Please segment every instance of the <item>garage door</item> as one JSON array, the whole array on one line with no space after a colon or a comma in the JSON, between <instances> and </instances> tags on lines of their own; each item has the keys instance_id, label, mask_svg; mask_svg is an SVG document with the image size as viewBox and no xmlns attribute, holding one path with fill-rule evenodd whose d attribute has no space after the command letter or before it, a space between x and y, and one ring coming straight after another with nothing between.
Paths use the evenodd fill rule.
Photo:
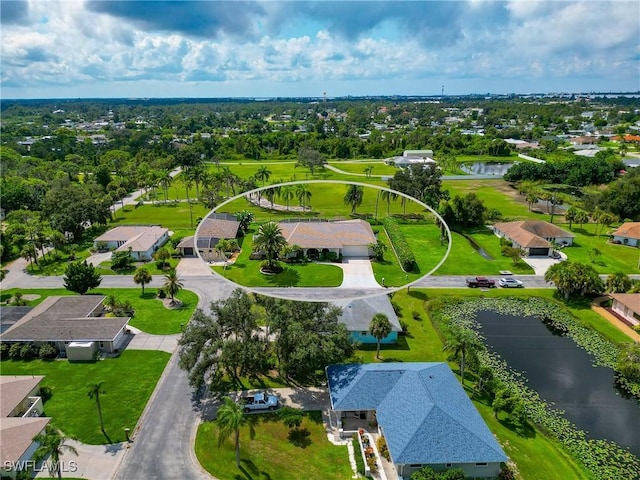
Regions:
<instances>
[{"instance_id":1,"label":"garage door","mask_svg":"<svg viewBox=\"0 0 640 480\"><path fill-rule=\"evenodd\" d=\"M549 254L549 248L530 248L529 251L529 256L548 256Z\"/></svg>"},{"instance_id":2,"label":"garage door","mask_svg":"<svg viewBox=\"0 0 640 480\"><path fill-rule=\"evenodd\" d=\"M343 257L368 257L369 253L368 250L368 246L344 246L342 250Z\"/></svg>"}]
</instances>

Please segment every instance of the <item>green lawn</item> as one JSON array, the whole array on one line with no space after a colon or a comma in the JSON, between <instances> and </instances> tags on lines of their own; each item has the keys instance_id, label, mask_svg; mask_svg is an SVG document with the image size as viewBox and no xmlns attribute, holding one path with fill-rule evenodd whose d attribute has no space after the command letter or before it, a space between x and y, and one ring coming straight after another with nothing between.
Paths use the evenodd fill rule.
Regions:
<instances>
[{"instance_id":1,"label":"green lawn","mask_svg":"<svg viewBox=\"0 0 640 480\"><path fill-rule=\"evenodd\" d=\"M220 480L244 479L249 480L298 480L302 478L306 480L350 480L353 474L350 466L346 446L337 446L330 443L327 439L320 412L309 412L305 417L300 428L301 434L291 436L288 429L277 418L275 414L263 414L252 417L257 421L255 438L251 441L248 427L242 428L240 437L241 453L241 469L236 467L233 439L229 439L218 449L218 434L215 422L205 422L199 426L196 438L195 449L196 455L203 468Z\"/></svg>"},{"instance_id":2,"label":"green lawn","mask_svg":"<svg viewBox=\"0 0 640 480\"><path fill-rule=\"evenodd\" d=\"M253 226L240 242L242 250L235 263L225 267L220 266L212 267L218 274L241 285L250 286L263 286L328 287L340 286L343 279L343 272L341 268L335 265L316 263L312 262L304 264L289 264L281 262L284 271L276 275L265 275L260 272L262 261L249 259L252 249L252 237L256 230Z\"/></svg>"},{"instance_id":3,"label":"green lawn","mask_svg":"<svg viewBox=\"0 0 640 480\"><path fill-rule=\"evenodd\" d=\"M182 307L177 309L167 309L160 300L155 298L157 288L145 288L144 297L140 288L98 288L89 292L90 294L115 295L116 299L121 302L129 301L135 310L135 314L130 321L130 325L150 334L164 335L177 333L181 332L181 324L186 325L197 305L198 299L196 294L187 290L183 290L175 297L183 302ZM8 300L13 294L19 291L24 295L41 295L38 299L27 302L29 306L34 306L42 302L46 297L56 295L75 295L66 289L11 289L2 292L2 301Z\"/></svg>"},{"instance_id":4,"label":"green lawn","mask_svg":"<svg viewBox=\"0 0 640 480\"><path fill-rule=\"evenodd\" d=\"M152 276L162 276L166 274L168 270L162 270L157 268L155 261L141 262L136 262L129 270L116 272L111 269L112 262L110 261L99 263L98 268L99 275L133 275L138 267L145 267ZM175 269L179 262L179 258L172 258L168 260L168 262L171 268Z\"/></svg>"},{"instance_id":5,"label":"green lawn","mask_svg":"<svg viewBox=\"0 0 640 480\"><path fill-rule=\"evenodd\" d=\"M88 444L105 444L125 441L124 428L130 428L132 432L170 357L167 352L125 350L119 357L106 359L95 362L70 362L63 360L45 362L40 360L24 361L15 361L7 360L0 363L3 375L46 375L41 385L51 388L52 396L44 405L45 414L53 418L53 424L59 428L68 436ZM89 385L104 381L103 386L105 393L100 396L106 435L101 432L96 402L87 396Z\"/></svg>"},{"instance_id":6,"label":"green lawn","mask_svg":"<svg viewBox=\"0 0 640 480\"><path fill-rule=\"evenodd\" d=\"M192 204L190 213L189 203L183 202L177 202L179 203L157 204L153 205L147 204L137 207L127 206L119 212L118 218L111 222L109 226L132 224L160 225L171 230L185 229L191 229L191 212L193 219L193 231L197 226L198 220L206 215L209 210L202 204Z\"/></svg>"},{"instance_id":7,"label":"green lawn","mask_svg":"<svg viewBox=\"0 0 640 480\"><path fill-rule=\"evenodd\" d=\"M366 173L364 169L370 166L374 168L371 172L371 176L393 176L398 170L398 168L386 164L382 161L365 160L361 162L353 161L330 161L329 164L338 169L349 173L362 174ZM366 182L369 180L367 177L360 177Z\"/></svg>"}]
</instances>

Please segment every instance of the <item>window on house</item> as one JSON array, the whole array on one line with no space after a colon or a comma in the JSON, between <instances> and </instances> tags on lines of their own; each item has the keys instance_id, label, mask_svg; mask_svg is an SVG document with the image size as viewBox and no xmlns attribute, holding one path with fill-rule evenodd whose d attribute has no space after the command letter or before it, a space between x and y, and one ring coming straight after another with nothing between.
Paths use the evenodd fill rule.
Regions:
<instances>
[{"instance_id":1,"label":"window on house","mask_svg":"<svg viewBox=\"0 0 640 480\"><path fill-rule=\"evenodd\" d=\"M366 331L361 331L361 335L366 335L369 333Z\"/></svg>"},{"instance_id":2,"label":"window on house","mask_svg":"<svg viewBox=\"0 0 640 480\"><path fill-rule=\"evenodd\" d=\"M104 342L100 341L102 342L99 342L100 348L103 348L104 346Z\"/></svg>"},{"instance_id":3,"label":"window on house","mask_svg":"<svg viewBox=\"0 0 640 480\"><path fill-rule=\"evenodd\" d=\"M452 467L452 463L447 463L446 466L447 468L451 468Z\"/></svg>"},{"instance_id":4,"label":"window on house","mask_svg":"<svg viewBox=\"0 0 640 480\"><path fill-rule=\"evenodd\" d=\"M477 466L486 466L489 464L486 462L480 462L475 464Z\"/></svg>"},{"instance_id":5,"label":"window on house","mask_svg":"<svg viewBox=\"0 0 640 480\"><path fill-rule=\"evenodd\" d=\"M422 466L422 464L410 464L410 468L421 468Z\"/></svg>"}]
</instances>

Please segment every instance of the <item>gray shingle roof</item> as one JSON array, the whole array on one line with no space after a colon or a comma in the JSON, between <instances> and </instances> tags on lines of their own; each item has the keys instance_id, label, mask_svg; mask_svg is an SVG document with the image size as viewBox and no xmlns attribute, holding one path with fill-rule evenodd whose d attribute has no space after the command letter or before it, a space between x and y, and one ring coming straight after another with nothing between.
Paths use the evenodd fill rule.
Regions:
<instances>
[{"instance_id":1,"label":"gray shingle roof","mask_svg":"<svg viewBox=\"0 0 640 480\"><path fill-rule=\"evenodd\" d=\"M380 295L378 296L352 300L333 302L343 310L338 321L346 325L349 331L367 331L374 315L378 313L382 313L386 315L392 326L392 331L400 332L402 329L398 318L387 295Z\"/></svg>"},{"instance_id":2,"label":"gray shingle roof","mask_svg":"<svg viewBox=\"0 0 640 480\"><path fill-rule=\"evenodd\" d=\"M240 224L240 222L236 220L234 216L227 214L213 214L203 220L199 226L197 232L197 240L199 244L201 238L232 239L236 237Z\"/></svg>"},{"instance_id":3,"label":"gray shingle roof","mask_svg":"<svg viewBox=\"0 0 640 480\"><path fill-rule=\"evenodd\" d=\"M385 436L393 462L397 464L425 464L503 462L509 460L450 369L444 362L434 363L394 363L335 365L327 367L327 372L332 408L339 411L376 410L376 416Z\"/></svg>"},{"instance_id":4,"label":"gray shingle roof","mask_svg":"<svg viewBox=\"0 0 640 480\"><path fill-rule=\"evenodd\" d=\"M279 225L283 235L289 245L297 245L303 248L341 248L345 246L366 245L376 242L375 236L369 223L362 220L354 220L325 222L280 222Z\"/></svg>"}]
</instances>

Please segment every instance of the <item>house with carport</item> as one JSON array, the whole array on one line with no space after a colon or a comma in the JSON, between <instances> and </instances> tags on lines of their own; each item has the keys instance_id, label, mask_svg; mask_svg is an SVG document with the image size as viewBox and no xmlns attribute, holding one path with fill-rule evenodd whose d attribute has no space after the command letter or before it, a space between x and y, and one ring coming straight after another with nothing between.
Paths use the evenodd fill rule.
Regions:
<instances>
[{"instance_id":1,"label":"house with carport","mask_svg":"<svg viewBox=\"0 0 640 480\"><path fill-rule=\"evenodd\" d=\"M127 344L127 328L130 317L107 317L103 302L106 297L101 295L85 295L81 296L49 296L0 335L0 341L4 343L30 343L36 346L49 344L57 348L61 355L71 360L91 360L98 351L105 354L116 354Z\"/></svg>"},{"instance_id":2,"label":"house with carport","mask_svg":"<svg viewBox=\"0 0 640 480\"><path fill-rule=\"evenodd\" d=\"M640 222L626 222L616 229L611 235L612 236L611 240L613 243L631 246L640 247Z\"/></svg>"},{"instance_id":3,"label":"house with carport","mask_svg":"<svg viewBox=\"0 0 640 480\"><path fill-rule=\"evenodd\" d=\"M375 296L347 300L335 301L334 304L341 308L342 312L338 318L338 322L345 324L352 340L362 344L377 344L377 339L369 331L371 321L376 314L381 313L388 318L392 328L390 334L381 340L380 344L393 344L397 342L398 336L402 329L397 315L394 310L388 295L384 294Z\"/></svg>"},{"instance_id":4,"label":"house with carport","mask_svg":"<svg viewBox=\"0 0 640 480\"><path fill-rule=\"evenodd\" d=\"M496 223L491 228L498 237L502 237L512 242L513 246L524 250L527 256L552 256L553 254L555 245L562 245L567 246L572 245L575 235L560 228L555 225L545 221L535 220Z\"/></svg>"},{"instance_id":5,"label":"house with carport","mask_svg":"<svg viewBox=\"0 0 640 480\"><path fill-rule=\"evenodd\" d=\"M147 261L152 259L153 255L169 238L169 229L159 226L124 225L113 228L94 239L94 248L99 249L106 249L120 252L125 251L130 251L131 256L136 260L142 260Z\"/></svg>"},{"instance_id":6,"label":"house with carport","mask_svg":"<svg viewBox=\"0 0 640 480\"><path fill-rule=\"evenodd\" d=\"M349 364L333 365L326 367L331 407L329 414L332 427L337 429L343 436L347 434L343 427L345 418L355 415L368 420L367 430L385 438L389 453L398 478L409 479L412 473L427 465L436 471L444 471L451 468L461 468L470 478L494 478L498 476L502 462L507 462L508 458L447 364L443 362L423 363L408 363Z\"/></svg>"},{"instance_id":7,"label":"house with carport","mask_svg":"<svg viewBox=\"0 0 640 480\"><path fill-rule=\"evenodd\" d=\"M632 327L640 325L640 293L630 294L625 294L618 293L610 295L613 301L612 303L611 310L621 318L623 322Z\"/></svg>"},{"instance_id":8,"label":"house with carport","mask_svg":"<svg viewBox=\"0 0 640 480\"><path fill-rule=\"evenodd\" d=\"M288 245L298 245L302 250L304 255L313 259L333 251L337 256L350 257L368 257L372 254L369 245L377 241L370 224L359 219L331 221L312 220L308 221L283 221L278 224Z\"/></svg>"},{"instance_id":9,"label":"house with carport","mask_svg":"<svg viewBox=\"0 0 640 480\"><path fill-rule=\"evenodd\" d=\"M40 384L44 377L35 375L16 376L2 375L0 379L0 461L2 478L16 478L18 471L33 468L32 458L39 445L33 438L44 431L51 419L43 416L43 404L40 395Z\"/></svg>"}]
</instances>

